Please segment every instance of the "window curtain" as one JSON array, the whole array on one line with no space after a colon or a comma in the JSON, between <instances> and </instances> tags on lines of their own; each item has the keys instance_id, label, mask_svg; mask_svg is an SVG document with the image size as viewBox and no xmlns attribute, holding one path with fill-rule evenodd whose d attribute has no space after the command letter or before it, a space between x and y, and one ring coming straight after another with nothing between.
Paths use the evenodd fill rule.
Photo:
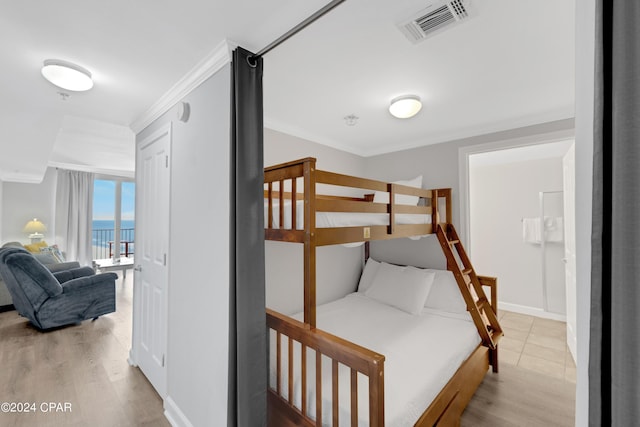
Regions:
<instances>
[{"instance_id":1,"label":"window curtain","mask_svg":"<svg viewBox=\"0 0 640 427\"><path fill-rule=\"evenodd\" d=\"M94 174L85 172L65 170L58 170L56 197L56 241L65 252L67 260L76 260L82 265L92 265L92 215Z\"/></svg>"},{"instance_id":2,"label":"window curtain","mask_svg":"<svg viewBox=\"0 0 640 427\"><path fill-rule=\"evenodd\" d=\"M241 48L237 48L233 53L232 63L231 106L231 218L230 255L231 263L230 304L228 426L253 427L266 426L267 418L266 394L267 388L267 338L265 304L265 277L263 165L263 109L262 86L262 59Z\"/></svg>"},{"instance_id":3,"label":"window curtain","mask_svg":"<svg viewBox=\"0 0 640 427\"><path fill-rule=\"evenodd\" d=\"M595 83L593 201L591 310L589 361L589 423L593 426L621 426L636 425L640 416L640 283L640 170L640 3L635 0L596 0Z\"/></svg>"}]
</instances>

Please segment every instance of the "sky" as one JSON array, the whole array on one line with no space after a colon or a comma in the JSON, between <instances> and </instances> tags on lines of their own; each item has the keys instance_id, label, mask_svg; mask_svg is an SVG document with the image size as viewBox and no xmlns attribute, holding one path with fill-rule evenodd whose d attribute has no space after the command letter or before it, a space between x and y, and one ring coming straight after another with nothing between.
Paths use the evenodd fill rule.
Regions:
<instances>
[{"instance_id":1,"label":"sky","mask_svg":"<svg viewBox=\"0 0 640 427\"><path fill-rule=\"evenodd\" d=\"M115 217L115 181L101 180L94 180L93 220L113 220ZM122 182L122 220L135 220L135 184L132 182Z\"/></svg>"}]
</instances>

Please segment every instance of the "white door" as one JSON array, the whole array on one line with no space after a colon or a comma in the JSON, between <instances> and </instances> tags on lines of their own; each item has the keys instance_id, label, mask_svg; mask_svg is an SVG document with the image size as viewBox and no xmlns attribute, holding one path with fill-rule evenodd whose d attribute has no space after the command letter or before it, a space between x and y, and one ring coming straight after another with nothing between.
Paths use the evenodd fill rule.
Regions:
<instances>
[{"instance_id":1,"label":"white door","mask_svg":"<svg viewBox=\"0 0 640 427\"><path fill-rule=\"evenodd\" d=\"M134 286L134 308L133 363L139 366L161 397L166 395L166 348L168 271L167 262L169 243L170 149L171 143L171 128L169 124L139 143L137 148L136 167L137 194L136 221L136 272Z\"/></svg>"},{"instance_id":2,"label":"white door","mask_svg":"<svg viewBox=\"0 0 640 427\"><path fill-rule=\"evenodd\" d=\"M563 158L564 212L565 223L564 230L564 238L565 242L564 247L565 278L566 290L566 314L567 336L567 343L575 362L576 359L577 339L577 326L576 303L577 294L576 287L576 259L575 236L575 145L573 143Z\"/></svg>"}]
</instances>

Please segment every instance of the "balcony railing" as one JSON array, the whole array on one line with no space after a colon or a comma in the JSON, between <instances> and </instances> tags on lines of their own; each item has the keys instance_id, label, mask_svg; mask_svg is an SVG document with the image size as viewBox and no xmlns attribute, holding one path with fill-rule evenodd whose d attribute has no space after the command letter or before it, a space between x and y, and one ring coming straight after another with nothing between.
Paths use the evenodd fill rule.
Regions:
<instances>
[{"instance_id":1,"label":"balcony railing","mask_svg":"<svg viewBox=\"0 0 640 427\"><path fill-rule=\"evenodd\" d=\"M92 232L93 259L99 259L110 258L114 255L115 231L114 229L93 229ZM135 249L135 237L134 228L120 229L120 257L128 257L133 256Z\"/></svg>"}]
</instances>

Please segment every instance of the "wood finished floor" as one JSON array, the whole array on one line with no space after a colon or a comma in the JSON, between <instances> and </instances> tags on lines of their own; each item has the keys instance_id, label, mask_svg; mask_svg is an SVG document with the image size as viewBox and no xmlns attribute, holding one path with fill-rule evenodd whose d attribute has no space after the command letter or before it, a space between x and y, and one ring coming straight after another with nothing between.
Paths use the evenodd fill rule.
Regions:
<instances>
[{"instance_id":1,"label":"wood finished floor","mask_svg":"<svg viewBox=\"0 0 640 427\"><path fill-rule=\"evenodd\" d=\"M488 373L463 414L461 422L462 427L537 426L575 426L575 406L576 368L566 344L566 323L509 312L500 312L498 316L505 335L500 344L500 370L498 374Z\"/></svg>"},{"instance_id":2,"label":"wood finished floor","mask_svg":"<svg viewBox=\"0 0 640 427\"><path fill-rule=\"evenodd\" d=\"M0 413L0 427L85 427L170 426L163 414L162 401L140 370L127 364L127 359L131 341L132 287L132 274L128 274L124 287L121 278L116 282L117 292L117 311L93 321L85 321L80 324L43 333L34 328L14 311L0 313L0 402L20 402L35 403L37 411L33 413ZM71 404L71 412L42 412L40 404L50 402Z\"/></svg>"},{"instance_id":3,"label":"wood finished floor","mask_svg":"<svg viewBox=\"0 0 640 427\"><path fill-rule=\"evenodd\" d=\"M36 413L9 414L0 412L0 426L23 427L93 427L138 426L169 427L163 415L162 401L139 370L128 365L127 360L131 339L132 275L128 275L125 285L120 278L117 283L117 312L99 319L45 333L37 331L14 311L0 313L0 402L34 402L38 407ZM499 374L488 373L463 415L461 422L462 427L539 426L574 426L575 369L563 343L564 324L502 311L499 316L506 335L501 344L501 365ZM71 412L41 412L40 406L42 402L71 403Z\"/></svg>"}]
</instances>

